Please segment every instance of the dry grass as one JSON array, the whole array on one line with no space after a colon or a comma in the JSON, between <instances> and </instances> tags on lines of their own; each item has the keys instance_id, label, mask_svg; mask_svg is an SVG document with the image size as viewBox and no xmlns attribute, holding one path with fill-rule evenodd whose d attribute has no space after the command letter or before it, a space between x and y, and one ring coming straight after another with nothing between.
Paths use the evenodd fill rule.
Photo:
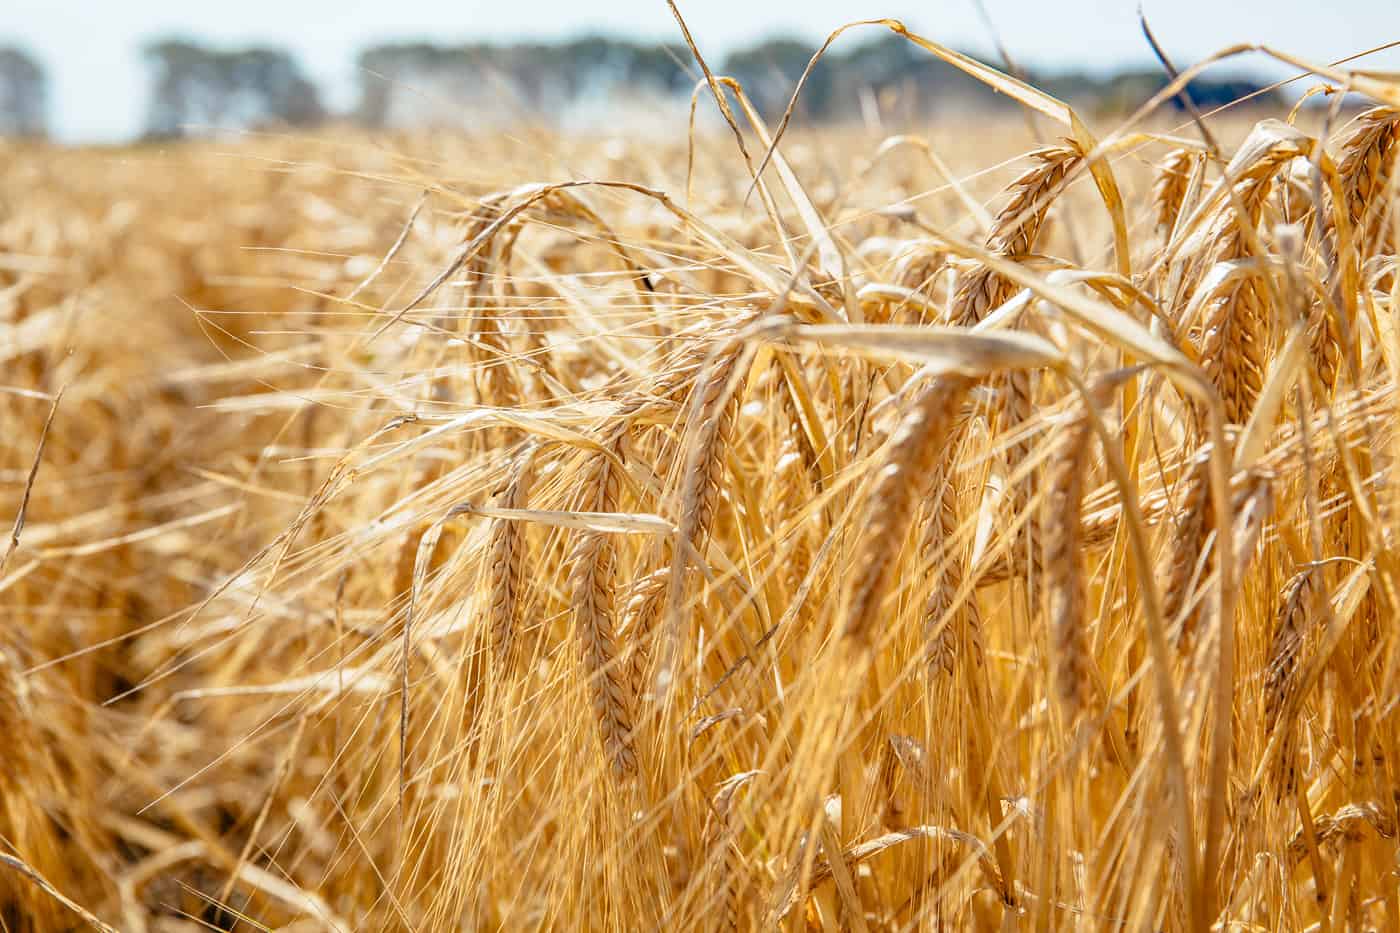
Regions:
<instances>
[{"instance_id":1,"label":"dry grass","mask_svg":"<svg viewBox=\"0 0 1400 933\"><path fill-rule=\"evenodd\" d=\"M1006 84L1072 140L1030 155L1022 126L935 126L930 139L795 127L780 141L739 101L746 154L726 134L656 142L557 136L263 139L116 153L10 148L0 175L0 274L4 504L20 541L1 569L0 919L5 930L388 929L1400 929L1397 853L1400 568L1393 475L1399 353L1394 109L1285 123L1211 118L1225 152L1152 115L1095 140L1063 105ZM1358 75L1359 89L1394 106L1400 89Z\"/></svg>"}]
</instances>

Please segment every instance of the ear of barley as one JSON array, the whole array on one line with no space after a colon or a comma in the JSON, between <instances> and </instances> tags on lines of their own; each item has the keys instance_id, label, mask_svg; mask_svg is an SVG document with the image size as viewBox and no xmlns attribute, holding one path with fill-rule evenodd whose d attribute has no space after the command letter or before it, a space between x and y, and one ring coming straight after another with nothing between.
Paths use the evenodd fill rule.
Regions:
<instances>
[{"instance_id":1,"label":"ear of barley","mask_svg":"<svg viewBox=\"0 0 1400 933\"><path fill-rule=\"evenodd\" d=\"M713 881L710 886L714 896L719 900L720 908L713 916L716 930L744 930L750 928L747 870L734 824L737 794L758 775L758 771L747 771L733 775L722 782L710 802L710 812L703 835L708 852L707 861L711 868Z\"/></svg>"},{"instance_id":2,"label":"ear of barley","mask_svg":"<svg viewBox=\"0 0 1400 933\"><path fill-rule=\"evenodd\" d=\"M1173 150L1158 164L1151 194L1155 225L1159 238L1164 242L1169 240L1174 229L1186 196L1191 174L1201 156L1196 150L1181 148Z\"/></svg>"},{"instance_id":3,"label":"ear of barley","mask_svg":"<svg viewBox=\"0 0 1400 933\"><path fill-rule=\"evenodd\" d=\"M1012 370L1002 376L1004 396L1001 412L1001 427L1003 431L1024 432L1024 426L1034 417L1037 374L1023 370ZM1025 579L1028 604L1035 607L1043 576L1040 516L1032 512L1022 526L1013 548L1025 555L1028 570ZM1040 483L1040 466L1034 466L1020 481L1011 483L1008 490L1012 510L1019 513L1026 509ZM1022 438L1009 442L1006 456L1013 469L1029 461L1035 445L1029 438Z\"/></svg>"},{"instance_id":4,"label":"ear of barley","mask_svg":"<svg viewBox=\"0 0 1400 933\"><path fill-rule=\"evenodd\" d=\"M1188 466L1179 486L1179 504L1172 521L1166 525L1169 535L1165 578L1163 584L1163 615L1168 625L1180 625L1178 639L1185 645L1189 645L1199 613L1199 606L1192 606L1185 618L1181 618L1183 610L1190 604L1193 595L1192 582L1197 576L1198 564L1211 528L1211 514L1208 483L1208 456L1199 456Z\"/></svg>"},{"instance_id":5,"label":"ear of barley","mask_svg":"<svg viewBox=\"0 0 1400 933\"><path fill-rule=\"evenodd\" d=\"M1220 393L1228 421L1239 424L1246 423L1262 388L1267 365L1266 329L1267 325L1267 307L1259 280L1251 274L1228 278L1204 306L1200 356L1201 365Z\"/></svg>"},{"instance_id":6,"label":"ear of barley","mask_svg":"<svg viewBox=\"0 0 1400 933\"><path fill-rule=\"evenodd\" d=\"M695 396L692 405L695 419L686 432L687 447L683 471L676 547L667 588L667 623L662 646L658 692L665 694L673 680L685 623L682 607L686 595L688 552L702 553L710 532L720 488L726 454L742 396L736 383L745 376L738 369L747 358L742 342L730 340L710 363L693 389Z\"/></svg>"},{"instance_id":7,"label":"ear of barley","mask_svg":"<svg viewBox=\"0 0 1400 933\"><path fill-rule=\"evenodd\" d=\"M959 405L974 381L956 373L932 378L915 396L894 435L874 481L862 529L860 548L854 561L854 576L847 604L845 635L858 642L868 639L891 581L897 560L920 493L941 455Z\"/></svg>"},{"instance_id":8,"label":"ear of barley","mask_svg":"<svg viewBox=\"0 0 1400 933\"><path fill-rule=\"evenodd\" d=\"M1315 818L1315 832L1318 845L1334 844L1341 839L1356 842L1363 841L1369 833L1383 839L1394 839L1398 831L1392 807L1369 801L1347 804L1330 813L1323 813ZM1308 846L1303 830L1299 830L1288 843L1287 850L1290 861L1297 865L1307 858Z\"/></svg>"},{"instance_id":9,"label":"ear of barley","mask_svg":"<svg viewBox=\"0 0 1400 933\"><path fill-rule=\"evenodd\" d=\"M709 534L720 489L724 458L742 398L740 387L731 384L743 355L743 344L735 341L721 353L708 374L696 387L699 398L696 410L700 422L694 426L694 438L686 463L681 498L681 515L678 524L680 537L699 551Z\"/></svg>"},{"instance_id":10,"label":"ear of barley","mask_svg":"<svg viewBox=\"0 0 1400 933\"><path fill-rule=\"evenodd\" d=\"M1029 154L1035 164L1009 185L1010 199L997 216L995 225L988 235L986 243L988 249L1006 256L1022 256L1031 252L1047 215L1050 204L1060 194L1069 173L1082 162L1082 152L1074 143L1043 148Z\"/></svg>"},{"instance_id":11,"label":"ear of barley","mask_svg":"<svg viewBox=\"0 0 1400 933\"><path fill-rule=\"evenodd\" d=\"M615 549L608 533L590 531L579 534L570 555L573 617L580 644L582 662L604 756L617 778L629 778L637 772L637 758L632 737L635 703L627 670L623 670L616 642L614 612ZM593 454L583 483L579 509L587 511L615 511L620 493L620 481L608 452L619 453L627 423L619 422L605 435L603 450Z\"/></svg>"},{"instance_id":12,"label":"ear of barley","mask_svg":"<svg viewBox=\"0 0 1400 933\"><path fill-rule=\"evenodd\" d=\"M1071 172L1082 163L1082 152L1075 144L1042 148L1031 154L1034 164L1009 186L1010 199L998 214L985 242L986 249L1012 259L1024 257L1032 251L1054 200L1060 195ZM1013 296L1019 287L985 267L978 267L960 285L953 301L953 322L970 327ZM1015 370L1003 375L1002 431L1014 431L1034 415L1036 376L1029 371ZM1034 604L1041 552L1037 539L1038 516L1032 515L1023 527L1021 537L1015 548L1029 558L1028 592ZM1027 476L1025 482L1016 484L1010 497L1013 508L1021 509L1029 499L1035 476ZM1006 454L1013 465L1025 461L1030 453L1030 443L1019 439L1011 444Z\"/></svg>"},{"instance_id":13,"label":"ear of barley","mask_svg":"<svg viewBox=\"0 0 1400 933\"><path fill-rule=\"evenodd\" d=\"M1080 407L1051 459L1044 508L1044 575L1049 629L1057 690L1071 718L1088 700L1092 661L1084 617L1083 543L1081 517L1084 473L1091 436L1088 414Z\"/></svg>"},{"instance_id":14,"label":"ear of barley","mask_svg":"<svg viewBox=\"0 0 1400 933\"><path fill-rule=\"evenodd\" d=\"M477 365L473 369L480 399L494 405L506 405L518 397L514 368L509 364L510 354L500 316L505 311L504 307L493 307L487 287L493 278L493 258L498 260L503 238L497 230L490 243L482 243L462 269L466 287L465 306L470 312L467 351ZM497 194L482 199L477 213L468 226L463 239L469 243L477 241L503 216L506 196Z\"/></svg>"},{"instance_id":15,"label":"ear of barley","mask_svg":"<svg viewBox=\"0 0 1400 933\"><path fill-rule=\"evenodd\" d=\"M1296 671L1318 595L1317 568L1308 568L1291 577L1282 591L1264 672L1263 732L1265 736L1277 736L1281 746L1269 770L1270 779L1277 799L1286 799L1297 791L1299 768L1299 736L1295 726L1296 716L1287 716L1290 701L1297 688Z\"/></svg>"},{"instance_id":16,"label":"ear of barley","mask_svg":"<svg viewBox=\"0 0 1400 933\"><path fill-rule=\"evenodd\" d=\"M1264 713L1266 730L1270 730L1278 724L1292 686L1300 652L1315 606L1317 591L1317 568L1307 568L1291 577L1283 589L1266 662L1264 686Z\"/></svg>"},{"instance_id":17,"label":"ear of barley","mask_svg":"<svg viewBox=\"0 0 1400 933\"><path fill-rule=\"evenodd\" d=\"M814 449L813 442L807 431L803 426L803 418L785 377L782 363L776 357L770 369L774 394L778 399L790 437L800 453L804 467L813 481L819 484L821 476L818 451Z\"/></svg>"},{"instance_id":18,"label":"ear of barley","mask_svg":"<svg viewBox=\"0 0 1400 933\"><path fill-rule=\"evenodd\" d=\"M1228 421L1245 424L1261 389L1267 366L1269 313L1264 286L1254 271L1229 277L1205 298L1199 342L1201 364L1221 394ZM1247 254L1248 242L1244 229L1257 229L1275 170L1283 156L1260 160L1232 189L1233 195L1222 202L1214 219L1219 232L1208 267L1241 259Z\"/></svg>"},{"instance_id":19,"label":"ear of barley","mask_svg":"<svg viewBox=\"0 0 1400 933\"><path fill-rule=\"evenodd\" d=\"M1400 150L1400 109L1376 106L1357 118L1353 128L1341 141L1338 170L1359 259L1363 262L1383 246L1381 236L1386 226L1390 225L1390 238L1395 236L1391 202L1395 196L1392 181L1397 154Z\"/></svg>"},{"instance_id":20,"label":"ear of barley","mask_svg":"<svg viewBox=\"0 0 1400 933\"><path fill-rule=\"evenodd\" d=\"M646 679L650 665L652 641L655 635L655 626L664 606L671 567L665 566L636 581L625 605L621 631L628 644L629 675L634 693L640 698L646 694Z\"/></svg>"},{"instance_id":21,"label":"ear of barley","mask_svg":"<svg viewBox=\"0 0 1400 933\"><path fill-rule=\"evenodd\" d=\"M1004 256L1018 258L1029 253L1036 241L1052 203L1061 193L1068 174L1082 161L1081 152L1074 146L1046 147L1031 154L1035 164L1009 186L1010 199L999 213L985 243L987 249ZM978 322L990 311L1010 298L1018 290L1014 284L985 268L978 268L961 281L954 299L953 321L961 326L970 326Z\"/></svg>"},{"instance_id":22,"label":"ear of barley","mask_svg":"<svg viewBox=\"0 0 1400 933\"><path fill-rule=\"evenodd\" d=\"M961 646L972 652L974 663L981 663L981 617L975 594L970 594L954 611L954 597L962 583L965 573L962 559L956 552L959 521L957 489L951 470L941 464L930 486L933 502L929 518L924 524L924 533L919 552L922 559L930 566L945 568L933 582L925 602L924 613L927 660L932 670L946 674L954 672Z\"/></svg>"},{"instance_id":23,"label":"ear of barley","mask_svg":"<svg viewBox=\"0 0 1400 933\"><path fill-rule=\"evenodd\" d=\"M1345 338L1336 312L1324 301L1315 302L1308 324L1312 358L1315 362L1316 383L1326 397L1331 397L1335 392L1342 365L1345 343Z\"/></svg>"},{"instance_id":24,"label":"ear of barley","mask_svg":"<svg viewBox=\"0 0 1400 933\"><path fill-rule=\"evenodd\" d=\"M527 560L525 535L523 522L494 518L490 532L485 569L488 598L487 617L494 647L499 661L505 670L510 668L519 618L521 599L526 587L525 569ZM534 450L530 448L518 458L500 498L500 506L510 509L525 509L531 482Z\"/></svg>"}]
</instances>

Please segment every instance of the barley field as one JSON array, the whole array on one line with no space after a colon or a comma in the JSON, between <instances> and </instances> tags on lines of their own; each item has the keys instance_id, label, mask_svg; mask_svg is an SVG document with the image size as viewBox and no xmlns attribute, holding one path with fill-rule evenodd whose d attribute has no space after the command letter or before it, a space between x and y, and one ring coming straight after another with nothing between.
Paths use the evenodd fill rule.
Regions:
<instances>
[{"instance_id":1,"label":"barley field","mask_svg":"<svg viewBox=\"0 0 1400 933\"><path fill-rule=\"evenodd\" d=\"M765 122L730 85L724 125L622 138L534 129L466 135L321 133L90 150L14 144L0 151L0 518L13 532L0 548L0 930L53 930L1352 930L1400 930L1400 547L1394 474L1400 382L1400 85L1383 76L1321 67L1299 112L1231 109L1196 122L1161 95L1129 118L1094 119L984 66L966 65L1030 116L890 130Z\"/></svg>"}]
</instances>

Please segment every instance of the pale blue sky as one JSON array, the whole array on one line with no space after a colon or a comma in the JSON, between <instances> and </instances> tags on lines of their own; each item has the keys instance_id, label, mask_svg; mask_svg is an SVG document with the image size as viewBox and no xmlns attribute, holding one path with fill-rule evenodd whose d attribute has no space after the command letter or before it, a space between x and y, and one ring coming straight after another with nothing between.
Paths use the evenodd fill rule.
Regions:
<instances>
[{"instance_id":1,"label":"pale blue sky","mask_svg":"<svg viewBox=\"0 0 1400 933\"><path fill-rule=\"evenodd\" d=\"M53 80L52 116L59 136L75 140L118 140L140 129L147 88L137 49L145 38L178 33L222 43L272 42L291 47L338 105L353 97L355 49L369 43L407 37L446 41L568 36L591 29L651 39L674 39L679 34L663 0L344 0L0 0L0 42L19 40L45 63ZM1332 60L1400 39L1400 0L1333 0L1330 6L1302 0L1144 0L1150 22L1170 51L1184 62L1240 41L1267 43L1316 61ZM940 3L899 0L799 0L785 3L756 0L679 0L702 51L717 57L734 46L782 31L817 38L845 21L885 16L903 19L913 30L956 46L989 50L990 42L972 0L946 0ZM1149 57L1136 23L1136 0L984 0L1012 53L1029 64L1099 68L1144 61ZM1368 60L1367 67L1400 71L1400 54L1395 49ZM1261 74L1283 73L1260 63Z\"/></svg>"}]
</instances>

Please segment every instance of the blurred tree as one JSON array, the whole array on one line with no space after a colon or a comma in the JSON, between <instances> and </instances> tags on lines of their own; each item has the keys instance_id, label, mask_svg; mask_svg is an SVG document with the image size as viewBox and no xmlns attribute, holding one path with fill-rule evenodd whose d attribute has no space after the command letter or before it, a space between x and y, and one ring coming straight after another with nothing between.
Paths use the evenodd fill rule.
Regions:
<instances>
[{"instance_id":1,"label":"blurred tree","mask_svg":"<svg viewBox=\"0 0 1400 933\"><path fill-rule=\"evenodd\" d=\"M185 40L164 40L147 45L143 55L155 74L146 133L148 137L161 138L180 136L193 130L239 128L278 124L304 126L316 123L326 116L315 86L306 78L296 60L285 50L261 47L227 51L211 49Z\"/></svg>"},{"instance_id":2,"label":"blurred tree","mask_svg":"<svg viewBox=\"0 0 1400 933\"><path fill-rule=\"evenodd\" d=\"M0 136L42 136L46 134L47 96L47 81L42 67L28 54L16 47L0 47Z\"/></svg>"}]
</instances>

